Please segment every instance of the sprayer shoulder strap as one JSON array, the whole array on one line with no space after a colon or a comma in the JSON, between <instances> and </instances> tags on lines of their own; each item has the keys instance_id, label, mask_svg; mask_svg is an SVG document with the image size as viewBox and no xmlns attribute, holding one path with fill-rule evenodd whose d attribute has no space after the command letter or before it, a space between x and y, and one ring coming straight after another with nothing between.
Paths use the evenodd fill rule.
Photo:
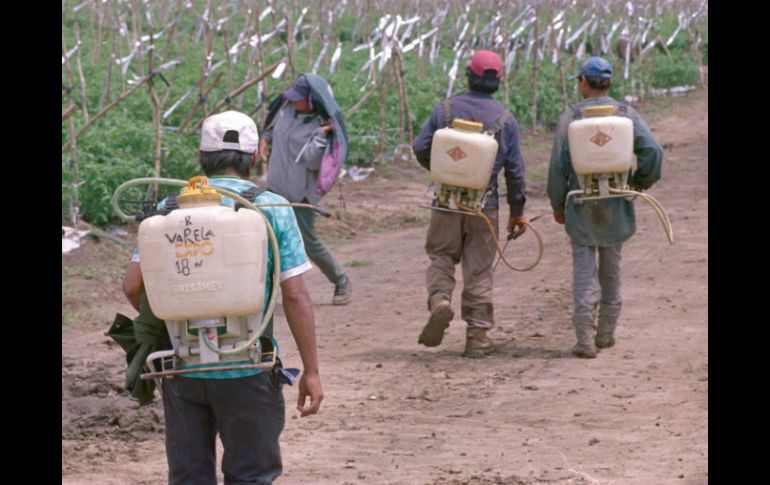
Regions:
<instances>
[{"instance_id":1,"label":"sprayer shoulder strap","mask_svg":"<svg viewBox=\"0 0 770 485\"><path fill-rule=\"evenodd\" d=\"M248 201L252 202L265 190L257 186L253 186L240 192L240 195ZM239 209L245 207L241 204L236 201L235 208L236 212Z\"/></svg>"},{"instance_id":2,"label":"sprayer shoulder strap","mask_svg":"<svg viewBox=\"0 0 770 485\"><path fill-rule=\"evenodd\" d=\"M164 208L158 211L162 215L166 215L170 213L170 212L179 208L179 205L177 201L177 194L173 194L167 198Z\"/></svg>"},{"instance_id":3,"label":"sprayer shoulder strap","mask_svg":"<svg viewBox=\"0 0 770 485\"><path fill-rule=\"evenodd\" d=\"M449 98L445 98L443 102L444 111L445 117L445 121L446 127L451 127L451 125L453 118L451 110L451 106Z\"/></svg>"},{"instance_id":4,"label":"sprayer shoulder strap","mask_svg":"<svg viewBox=\"0 0 770 485\"><path fill-rule=\"evenodd\" d=\"M242 197L251 202L252 202L265 190L257 186L254 186L239 192L238 192ZM172 211L178 209L179 205L177 201L177 194L173 194L167 198L164 208L159 212L163 215L166 215ZM244 206L236 201L235 208L236 210Z\"/></svg>"},{"instance_id":5,"label":"sprayer shoulder strap","mask_svg":"<svg viewBox=\"0 0 770 485\"><path fill-rule=\"evenodd\" d=\"M508 111L506 111L501 115L492 123L487 131L494 136L504 125L508 119L508 118L512 116Z\"/></svg>"},{"instance_id":6,"label":"sprayer shoulder strap","mask_svg":"<svg viewBox=\"0 0 770 485\"><path fill-rule=\"evenodd\" d=\"M583 117L581 108L575 107L573 110L572 121L575 121L580 119Z\"/></svg>"}]
</instances>

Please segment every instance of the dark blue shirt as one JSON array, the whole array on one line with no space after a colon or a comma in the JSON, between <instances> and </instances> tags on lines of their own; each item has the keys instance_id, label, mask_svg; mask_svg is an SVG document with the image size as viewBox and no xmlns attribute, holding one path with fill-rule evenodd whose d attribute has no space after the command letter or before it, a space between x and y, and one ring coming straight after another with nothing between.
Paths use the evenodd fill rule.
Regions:
<instances>
[{"instance_id":1,"label":"dark blue shirt","mask_svg":"<svg viewBox=\"0 0 770 485\"><path fill-rule=\"evenodd\" d=\"M495 135L499 148L488 187L490 194L484 208L498 208L498 173L504 168L507 190L507 198L511 216L522 216L525 203L525 170L520 151L518 125L512 114ZM506 111L503 105L488 94L476 91L471 91L450 98L452 117L481 122L486 130ZM424 167L430 170L430 155L433 135L437 130L446 127L446 118L442 99L434 109L430 117L413 143L412 147L418 162Z\"/></svg>"}]
</instances>

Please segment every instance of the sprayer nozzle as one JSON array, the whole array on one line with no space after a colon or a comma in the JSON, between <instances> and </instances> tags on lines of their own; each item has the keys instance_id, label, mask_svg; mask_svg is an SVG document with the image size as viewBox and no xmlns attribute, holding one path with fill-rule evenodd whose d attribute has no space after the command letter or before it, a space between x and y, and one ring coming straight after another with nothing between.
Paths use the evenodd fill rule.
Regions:
<instances>
[{"instance_id":1,"label":"sprayer nozzle","mask_svg":"<svg viewBox=\"0 0 770 485\"><path fill-rule=\"evenodd\" d=\"M328 218L332 216L332 213L324 209L318 207L314 207L313 210L323 216Z\"/></svg>"}]
</instances>

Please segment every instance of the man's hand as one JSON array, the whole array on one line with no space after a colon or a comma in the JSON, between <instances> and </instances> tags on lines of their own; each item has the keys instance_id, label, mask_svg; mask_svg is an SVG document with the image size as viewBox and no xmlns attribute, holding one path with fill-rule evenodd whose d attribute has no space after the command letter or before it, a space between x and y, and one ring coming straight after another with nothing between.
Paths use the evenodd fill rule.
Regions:
<instances>
[{"instance_id":1,"label":"man's hand","mask_svg":"<svg viewBox=\"0 0 770 485\"><path fill-rule=\"evenodd\" d=\"M565 215L564 213L560 213L554 212L553 215L555 221L560 224L564 224L565 220Z\"/></svg>"},{"instance_id":2,"label":"man's hand","mask_svg":"<svg viewBox=\"0 0 770 485\"><path fill-rule=\"evenodd\" d=\"M333 131L333 125L331 124L326 124L328 125L324 125L320 126L319 130L325 135L332 131Z\"/></svg>"},{"instance_id":3,"label":"man's hand","mask_svg":"<svg viewBox=\"0 0 770 485\"><path fill-rule=\"evenodd\" d=\"M509 219L507 228L508 232L512 237L514 239L522 235L526 230L526 224L528 223L528 219L524 215L520 216L511 216Z\"/></svg>"},{"instance_id":4,"label":"man's hand","mask_svg":"<svg viewBox=\"0 0 770 485\"><path fill-rule=\"evenodd\" d=\"M317 413L324 396L321 385L320 377L318 373L313 373L309 374L304 371L299 382L299 390L297 406L297 410L301 412L301 417L312 415ZM310 402L306 402L308 397Z\"/></svg>"},{"instance_id":5,"label":"man's hand","mask_svg":"<svg viewBox=\"0 0 770 485\"><path fill-rule=\"evenodd\" d=\"M267 163L269 159L270 148L268 143L263 137L259 143L259 154L260 158L263 162Z\"/></svg>"},{"instance_id":6,"label":"man's hand","mask_svg":"<svg viewBox=\"0 0 770 485\"><path fill-rule=\"evenodd\" d=\"M284 311L292 334L297 345L302 361L304 371L299 381L297 409L303 417L317 413L323 398L317 355L315 332L315 324L312 301L304 283L303 275L301 274L287 279L280 283Z\"/></svg>"}]
</instances>

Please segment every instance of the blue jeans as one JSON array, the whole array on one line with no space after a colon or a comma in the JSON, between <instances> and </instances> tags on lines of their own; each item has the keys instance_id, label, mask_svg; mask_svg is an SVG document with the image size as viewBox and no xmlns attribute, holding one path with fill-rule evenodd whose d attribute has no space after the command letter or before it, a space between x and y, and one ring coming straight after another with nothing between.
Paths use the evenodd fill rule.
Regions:
<instances>
[{"instance_id":1,"label":"blue jeans","mask_svg":"<svg viewBox=\"0 0 770 485\"><path fill-rule=\"evenodd\" d=\"M283 472L278 439L285 422L285 404L280 383L270 370L254 376L234 379L214 379L182 378L164 379L163 388L167 458L169 467L169 485L217 485L215 441L218 432L223 444L222 469L226 485L257 485L270 484Z\"/></svg>"}]
</instances>

